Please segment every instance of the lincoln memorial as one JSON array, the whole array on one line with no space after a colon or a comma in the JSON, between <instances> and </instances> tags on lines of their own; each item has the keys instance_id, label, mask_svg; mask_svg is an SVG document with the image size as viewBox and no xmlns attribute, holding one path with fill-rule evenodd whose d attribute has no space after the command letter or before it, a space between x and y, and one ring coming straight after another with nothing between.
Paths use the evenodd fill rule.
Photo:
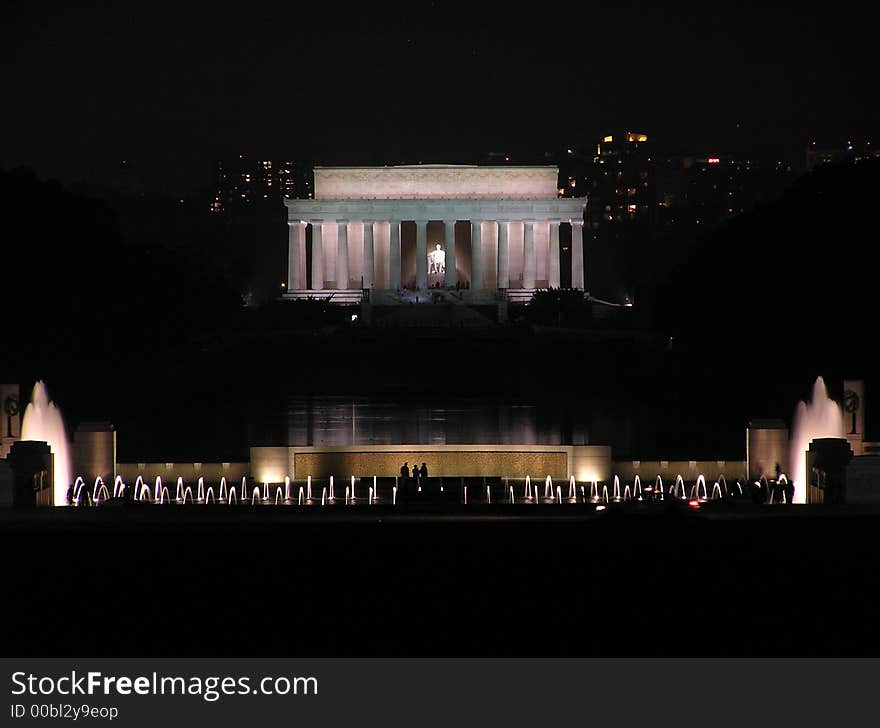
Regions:
<instances>
[{"instance_id":1,"label":"lincoln memorial","mask_svg":"<svg viewBox=\"0 0 880 728\"><path fill-rule=\"evenodd\" d=\"M583 220L585 198L559 198L557 166L488 167L457 165L422 165L382 167L315 167L314 172L314 199L287 199L289 238L287 297L372 290L394 292L404 288L420 290L431 288L466 289L470 297L480 292L513 291L528 296L537 288L560 287L560 225L571 226L571 287L584 289Z\"/></svg>"}]
</instances>

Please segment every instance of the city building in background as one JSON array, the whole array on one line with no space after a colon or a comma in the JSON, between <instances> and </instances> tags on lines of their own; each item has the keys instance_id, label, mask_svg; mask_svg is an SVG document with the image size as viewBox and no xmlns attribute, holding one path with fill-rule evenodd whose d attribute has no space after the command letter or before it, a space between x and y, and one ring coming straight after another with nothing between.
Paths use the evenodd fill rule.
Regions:
<instances>
[{"instance_id":1,"label":"city building in background","mask_svg":"<svg viewBox=\"0 0 880 728\"><path fill-rule=\"evenodd\" d=\"M646 134L627 132L608 134L597 142L588 177L586 192L590 199L587 216L590 230L607 229L614 226L608 224L651 226L655 218L656 195L655 184L655 165ZM569 185L576 186L576 180L571 178Z\"/></svg>"},{"instance_id":2,"label":"city building in background","mask_svg":"<svg viewBox=\"0 0 880 728\"><path fill-rule=\"evenodd\" d=\"M259 159L249 159L241 155L236 159L218 162L216 170L215 191L210 204L211 213L219 213L233 209L256 207L274 207L280 210L285 199L308 198L312 196L312 186L311 169L307 166L296 162Z\"/></svg>"},{"instance_id":3,"label":"city building in background","mask_svg":"<svg viewBox=\"0 0 880 728\"><path fill-rule=\"evenodd\" d=\"M811 170L816 167L825 164L834 164L849 161L859 162L865 159L880 158L880 149L874 147L870 140L861 140L851 139L841 143L837 143L832 145L820 143L815 140L811 141L806 150L806 169Z\"/></svg>"},{"instance_id":4,"label":"city building in background","mask_svg":"<svg viewBox=\"0 0 880 728\"><path fill-rule=\"evenodd\" d=\"M698 231L710 228L747 211L760 202L776 198L790 185L795 176L790 163L779 161L766 161L754 159L741 159L715 152L669 156L657 161L658 229L666 233Z\"/></svg>"}]
</instances>

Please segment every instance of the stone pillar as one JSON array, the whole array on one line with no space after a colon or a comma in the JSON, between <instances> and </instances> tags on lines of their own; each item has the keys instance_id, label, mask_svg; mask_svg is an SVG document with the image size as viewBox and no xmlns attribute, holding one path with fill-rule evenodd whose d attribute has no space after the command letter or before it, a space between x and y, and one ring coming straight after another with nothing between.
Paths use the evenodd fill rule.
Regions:
<instances>
[{"instance_id":1,"label":"stone pillar","mask_svg":"<svg viewBox=\"0 0 880 728\"><path fill-rule=\"evenodd\" d=\"M374 244L373 221L366 219L363 223L363 272L362 270L363 286L366 289L370 289L374 286L375 276L374 271L375 267L374 262Z\"/></svg>"},{"instance_id":2,"label":"stone pillar","mask_svg":"<svg viewBox=\"0 0 880 728\"><path fill-rule=\"evenodd\" d=\"M416 220L416 289L423 290L427 289L427 220Z\"/></svg>"},{"instance_id":3,"label":"stone pillar","mask_svg":"<svg viewBox=\"0 0 880 728\"><path fill-rule=\"evenodd\" d=\"M324 270L323 261L324 257L323 246L323 221L319 220L311 220L312 230L312 290L321 290L324 286Z\"/></svg>"},{"instance_id":4,"label":"stone pillar","mask_svg":"<svg viewBox=\"0 0 880 728\"><path fill-rule=\"evenodd\" d=\"M770 479L775 479L776 475L775 466L779 465L781 472L786 473L791 478L789 459L789 431L782 420L754 420L749 423L746 433L746 457L748 477L750 481L759 480L763 475Z\"/></svg>"},{"instance_id":5,"label":"stone pillar","mask_svg":"<svg viewBox=\"0 0 880 728\"><path fill-rule=\"evenodd\" d=\"M347 289L349 286L349 267L348 244L348 220L337 220L338 228L336 270L336 286L340 289Z\"/></svg>"},{"instance_id":6,"label":"stone pillar","mask_svg":"<svg viewBox=\"0 0 880 728\"><path fill-rule=\"evenodd\" d=\"M498 221L498 228L498 289L509 289L509 222L505 221Z\"/></svg>"},{"instance_id":7,"label":"stone pillar","mask_svg":"<svg viewBox=\"0 0 880 728\"><path fill-rule=\"evenodd\" d=\"M536 271L536 262L534 236L534 222L528 220L524 222L524 239L523 262L523 288L530 289L535 289Z\"/></svg>"},{"instance_id":8,"label":"stone pillar","mask_svg":"<svg viewBox=\"0 0 880 728\"><path fill-rule=\"evenodd\" d=\"M560 285L560 253L559 230L560 220L549 220L549 250L548 273L548 285L552 288L558 288Z\"/></svg>"},{"instance_id":9,"label":"stone pillar","mask_svg":"<svg viewBox=\"0 0 880 728\"><path fill-rule=\"evenodd\" d=\"M455 244L455 220L446 220L444 224L445 269L444 282L445 286L454 288L457 280L456 269Z\"/></svg>"},{"instance_id":10,"label":"stone pillar","mask_svg":"<svg viewBox=\"0 0 880 728\"><path fill-rule=\"evenodd\" d=\"M397 290L400 286L401 278L401 259L400 236L400 220L390 220L390 254L389 277L389 288Z\"/></svg>"},{"instance_id":11,"label":"stone pillar","mask_svg":"<svg viewBox=\"0 0 880 728\"><path fill-rule=\"evenodd\" d=\"M301 290L306 288L305 249L305 221L288 221L289 231L289 244L287 290Z\"/></svg>"},{"instance_id":12,"label":"stone pillar","mask_svg":"<svg viewBox=\"0 0 880 728\"><path fill-rule=\"evenodd\" d=\"M483 287L482 244L482 221L472 221L471 226L471 253L472 257L471 268L471 289L479 289Z\"/></svg>"},{"instance_id":13,"label":"stone pillar","mask_svg":"<svg viewBox=\"0 0 880 728\"><path fill-rule=\"evenodd\" d=\"M571 220L572 230L572 288L584 290L585 286L584 263L583 238L583 220Z\"/></svg>"}]
</instances>

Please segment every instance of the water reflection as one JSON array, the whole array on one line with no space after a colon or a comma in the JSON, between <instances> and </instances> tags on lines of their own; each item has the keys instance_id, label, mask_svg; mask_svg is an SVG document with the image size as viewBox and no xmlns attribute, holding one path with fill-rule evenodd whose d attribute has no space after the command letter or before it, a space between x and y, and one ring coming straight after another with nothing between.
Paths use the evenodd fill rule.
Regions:
<instances>
[{"instance_id":1,"label":"water reflection","mask_svg":"<svg viewBox=\"0 0 880 728\"><path fill-rule=\"evenodd\" d=\"M473 400L415 400L404 403L394 399L321 396L317 397L294 396L288 398L279 406L266 406L252 421L254 439L267 444L285 444L297 446L343 446L363 444L485 444L492 443L521 445L590 444L590 419L594 412L589 408L581 412L572 406Z\"/></svg>"}]
</instances>

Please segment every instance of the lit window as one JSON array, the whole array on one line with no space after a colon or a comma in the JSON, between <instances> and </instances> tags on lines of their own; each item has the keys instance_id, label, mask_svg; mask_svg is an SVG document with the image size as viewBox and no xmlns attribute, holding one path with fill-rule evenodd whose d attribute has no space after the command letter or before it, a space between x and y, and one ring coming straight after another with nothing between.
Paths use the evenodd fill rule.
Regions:
<instances>
[{"instance_id":1,"label":"lit window","mask_svg":"<svg viewBox=\"0 0 880 728\"><path fill-rule=\"evenodd\" d=\"M637 205L635 204L628 204L627 207L627 211L631 214L635 214L637 211Z\"/></svg>"}]
</instances>

